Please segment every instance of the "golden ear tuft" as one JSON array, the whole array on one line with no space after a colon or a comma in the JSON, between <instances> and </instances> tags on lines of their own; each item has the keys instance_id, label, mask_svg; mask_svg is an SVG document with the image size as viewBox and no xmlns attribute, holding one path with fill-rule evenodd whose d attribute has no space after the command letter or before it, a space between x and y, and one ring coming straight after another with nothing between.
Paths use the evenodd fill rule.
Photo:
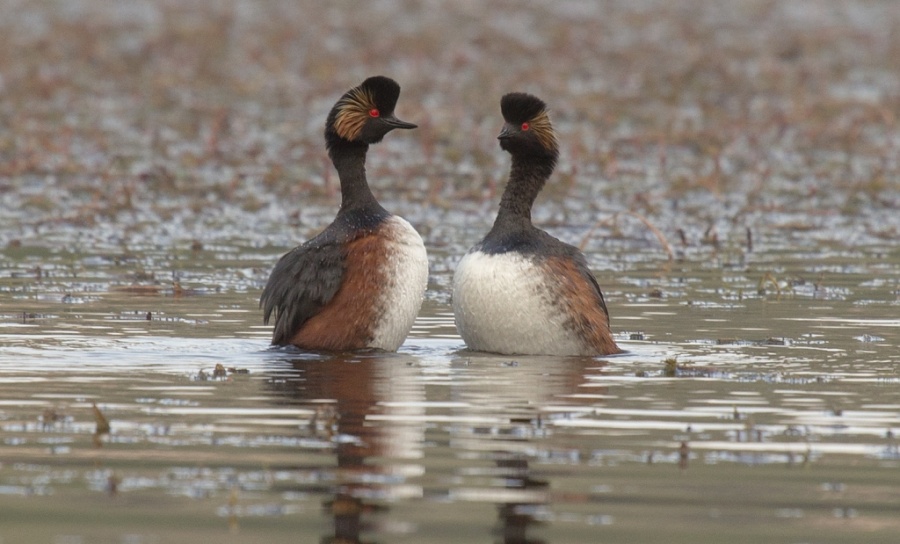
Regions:
<instances>
[{"instance_id":1,"label":"golden ear tuft","mask_svg":"<svg viewBox=\"0 0 900 544\"><path fill-rule=\"evenodd\" d=\"M530 129L546 149L553 152L558 152L558 141L550 120L547 110L543 109L530 121Z\"/></svg>"},{"instance_id":2,"label":"golden ear tuft","mask_svg":"<svg viewBox=\"0 0 900 544\"><path fill-rule=\"evenodd\" d=\"M352 142L358 138L363 127L369 116L369 111L376 107L372 93L367 89L358 87L351 90L338 106L338 110L334 122L334 130L340 137Z\"/></svg>"}]
</instances>

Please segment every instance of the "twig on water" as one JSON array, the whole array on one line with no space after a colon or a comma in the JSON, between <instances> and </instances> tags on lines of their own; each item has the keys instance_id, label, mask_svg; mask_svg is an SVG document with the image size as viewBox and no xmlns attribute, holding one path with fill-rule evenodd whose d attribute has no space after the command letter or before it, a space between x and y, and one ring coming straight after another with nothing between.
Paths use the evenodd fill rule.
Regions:
<instances>
[{"instance_id":1,"label":"twig on water","mask_svg":"<svg viewBox=\"0 0 900 544\"><path fill-rule=\"evenodd\" d=\"M580 250L584 251L587 243L593 235L597 228L606 223L614 223L618 215L619 214L615 214L612 218L603 219L599 220L590 228L581 241L578 246Z\"/></svg>"}]
</instances>

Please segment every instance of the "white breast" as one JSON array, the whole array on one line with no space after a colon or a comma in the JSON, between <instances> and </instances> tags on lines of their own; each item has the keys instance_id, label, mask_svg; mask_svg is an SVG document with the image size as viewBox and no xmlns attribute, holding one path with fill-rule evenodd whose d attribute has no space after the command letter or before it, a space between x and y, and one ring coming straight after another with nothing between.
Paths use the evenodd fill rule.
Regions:
<instances>
[{"instance_id":1,"label":"white breast","mask_svg":"<svg viewBox=\"0 0 900 544\"><path fill-rule=\"evenodd\" d=\"M387 282L379 305L381 309L379 321L376 325L370 347L392 351L396 351L403 342L411 329L422 303L428 280L428 263L426 251L421 237L407 221L397 216L392 216L383 224L381 232L389 241L386 246L387 256L384 273Z\"/></svg>"},{"instance_id":2,"label":"white breast","mask_svg":"<svg viewBox=\"0 0 900 544\"><path fill-rule=\"evenodd\" d=\"M469 349L507 354L580 355L589 353L584 344L575 334L564 326L567 317L558 304L554 304L552 291L544 284L547 279L543 270L531 260L514 253L489 255L478 251L466 253L454 273L452 302L457 328Z\"/></svg>"}]
</instances>

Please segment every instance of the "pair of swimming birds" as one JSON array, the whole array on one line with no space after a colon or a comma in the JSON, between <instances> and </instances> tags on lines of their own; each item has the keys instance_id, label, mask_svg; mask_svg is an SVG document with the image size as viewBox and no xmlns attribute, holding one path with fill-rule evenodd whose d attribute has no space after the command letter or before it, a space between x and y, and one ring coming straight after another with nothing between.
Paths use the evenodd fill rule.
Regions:
<instances>
[{"instance_id":1,"label":"pair of swimming birds","mask_svg":"<svg viewBox=\"0 0 900 544\"><path fill-rule=\"evenodd\" d=\"M323 232L284 255L276 265L260 298L266 324L275 317L272 343L319 351L344 351L364 349L397 350L410 331L423 301L428 277L428 261L422 238L406 220L383 209L366 183L365 162L367 150L392 130L417 128L393 115L401 87L390 78L376 75L342 95L326 119L325 136L327 151L340 177L342 201L335 220ZM488 234L461 259L453 277L452 302L456 325L468 349L505 354L603 355L621 352L611 335L608 312L603 295L581 252L531 224L531 210L535 199L554 170L558 155L558 142L544 102L528 93L511 93L501 97L501 111L505 123L498 137L501 148L512 155L511 171L494 224Z\"/></svg>"}]
</instances>

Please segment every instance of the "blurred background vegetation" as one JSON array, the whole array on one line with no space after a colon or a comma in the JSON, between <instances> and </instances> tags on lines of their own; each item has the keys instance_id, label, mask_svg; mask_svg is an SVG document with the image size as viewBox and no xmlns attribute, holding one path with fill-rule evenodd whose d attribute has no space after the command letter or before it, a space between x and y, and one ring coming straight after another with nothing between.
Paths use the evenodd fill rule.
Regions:
<instances>
[{"instance_id":1,"label":"blurred background vegetation","mask_svg":"<svg viewBox=\"0 0 900 544\"><path fill-rule=\"evenodd\" d=\"M543 223L576 226L582 235L598 225L606 237L632 237L645 244L657 244L648 222L675 245L734 243L778 244L797 236L834 244L878 244L898 238L900 194L900 11L893 0L785 2L770 0L603 1L285 1L271 0L49 1L3 0L0 9L0 244L60 244L74 225L88 242L164 235L174 245L242 235L252 245L289 243L327 223L338 202L336 179L325 154L321 135L326 113L340 93L372 74L388 74L403 85L397 115L420 125L419 130L390 137L370 154L368 172L384 205L409 217L433 244L440 243L442 224L473 225L473 232L451 242L465 248L492 218L509 162L494 140L500 126L499 96L520 89L546 99L561 137L562 157L555 179L541 198L536 218ZM640 216L645 222L608 220L621 211ZM284 232L286 223L302 232Z\"/></svg>"}]
</instances>

